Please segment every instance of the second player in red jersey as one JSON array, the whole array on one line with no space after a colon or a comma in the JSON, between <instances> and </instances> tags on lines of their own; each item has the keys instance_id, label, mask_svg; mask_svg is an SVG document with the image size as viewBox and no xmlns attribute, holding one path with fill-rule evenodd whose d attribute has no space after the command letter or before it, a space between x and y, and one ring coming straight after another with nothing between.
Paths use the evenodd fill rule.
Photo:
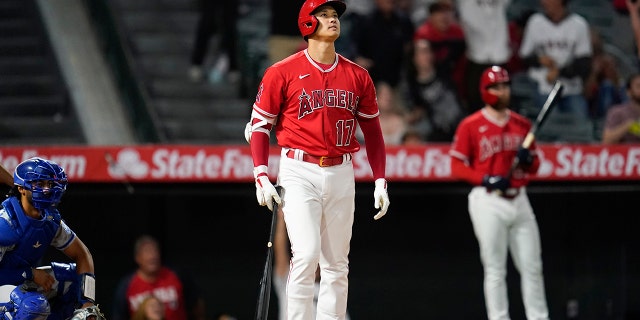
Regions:
<instances>
[{"instance_id":1,"label":"second player in red jersey","mask_svg":"<svg viewBox=\"0 0 640 320\"><path fill-rule=\"evenodd\" d=\"M480 250L480 256L484 271L484 292L487 315L490 320L509 319L509 307L506 282L507 260L509 252L521 277L521 290L527 319L549 319L542 269L541 246L538 225L526 192L530 174L535 174L541 164L536 154L535 142L527 149L520 147L531 126L528 119L510 110L510 79L506 69L495 66L485 70L481 76L479 89L486 106L467 117L459 124L450 150L452 175L474 186L468 196L468 210ZM516 156L520 162L515 171L509 172Z\"/></svg>"}]
</instances>

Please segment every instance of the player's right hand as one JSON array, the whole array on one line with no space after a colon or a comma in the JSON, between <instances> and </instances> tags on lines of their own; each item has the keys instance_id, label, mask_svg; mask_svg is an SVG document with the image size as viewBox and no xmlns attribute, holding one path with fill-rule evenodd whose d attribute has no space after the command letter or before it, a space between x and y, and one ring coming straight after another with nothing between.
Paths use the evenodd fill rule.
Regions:
<instances>
[{"instance_id":1,"label":"player's right hand","mask_svg":"<svg viewBox=\"0 0 640 320\"><path fill-rule=\"evenodd\" d=\"M272 183L270 181L267 174L267 167L263 165L254 168L254 173L256 189L256 195L259 205L268 207L270 211L273 211L273 201L281 205L281 199Z\"/></svg>"},{"instance_id":2,"label":"player's right hand","mask_svg":"<svg viewBox=\"0 0 640 320\"><path fill-rule=\"evenodd\" d=\"M510 182L507 178L497 175L485 175L483 178L482 182L482 186L486 187L489 191L500 190L501 192L505 192L510 186Z\"/></svg>"}]
</instances>

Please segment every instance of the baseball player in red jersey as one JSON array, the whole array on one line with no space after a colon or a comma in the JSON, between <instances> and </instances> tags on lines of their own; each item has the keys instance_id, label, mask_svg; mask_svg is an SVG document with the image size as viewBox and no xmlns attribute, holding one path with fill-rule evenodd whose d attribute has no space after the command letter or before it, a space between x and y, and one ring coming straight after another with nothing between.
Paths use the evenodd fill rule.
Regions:
<instances>
[{"instance_id":1,"label":"baseball player in red jersey","mask_svg":"<svg viewBox=\"0 0 640 320\"><path fill-rule=\"evenodd\" d=\"M335 52L335 42L340 34L340 17L346 10L345 2L337 0L307 0L300 9L298 25L303 37L308 43L308 48L279 61L267 69L259 86L250 121L244 133L251 146L258 203L272 210L273 202L281 203L292 252L287 290L287 319L344 319L347 307L349 254L355 206L355 184L352 154L361 148L354 134L358 125L364 134L366 152L375 182L374 207L380 211L373 218L378 219L386 214L389 204L385 176L386 156L383 138L378 118L379 114L373 82L366 70ZM277 181L283 190L280 197L267 174L270 133L274 129L278 144L282 149ZM320 286L316 315L313 302L315 273L320 266Z\"/></svg>"},{"instance_id":2,"label":"baseball player in red jersey","mask_svg":"<svg viewBox=\"0 0 640 320\"><path fill-rule=\"evenodd\" d=\"M506 279L508 251L521 277L521 289L527 320L535 320L548 319L548 310L546 301L542 268L541 247L538 227L535 216L526 193L529 174L535 174L540 165L536 152L535 141L528 150L520 147L531 126L530 120L508 109L510 101L510 79L506 70L496 65L483 71L480 81L480 91L485 107L466 117L458 126L450 152L452 175L474 185L468 196L468 210L479 246L481 260L484 270L484 293L488 319L493 320L510 320L509 313ZM508 174L515 156L519 158L519 164L512 174Z\"/></svg>"}]
</instances>

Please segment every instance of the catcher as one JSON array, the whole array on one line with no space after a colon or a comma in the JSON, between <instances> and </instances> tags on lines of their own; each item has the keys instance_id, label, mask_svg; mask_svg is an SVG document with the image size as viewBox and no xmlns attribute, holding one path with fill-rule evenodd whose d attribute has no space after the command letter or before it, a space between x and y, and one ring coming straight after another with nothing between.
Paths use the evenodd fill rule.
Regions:
<instances>
[{"instance_id":1,"label":"catcher","mask_svg":"<svg viewBox=\"0 0 640 320\"><path fill-rule=\"evenodd\" d=\"M24 161L17 166L13 174L14 186L0 207L0 319L75 319L93 319L100 320L104 318L95 302L95 280L93 259L87 247L62 219L57 207L66 189L68 181L64 169L54 162L41 158L35 157ZM49 245L61 251L75 262L70 264L51 263L51 266L37 267L37 263L44 257Z\"/></svg>"}]
</instances>

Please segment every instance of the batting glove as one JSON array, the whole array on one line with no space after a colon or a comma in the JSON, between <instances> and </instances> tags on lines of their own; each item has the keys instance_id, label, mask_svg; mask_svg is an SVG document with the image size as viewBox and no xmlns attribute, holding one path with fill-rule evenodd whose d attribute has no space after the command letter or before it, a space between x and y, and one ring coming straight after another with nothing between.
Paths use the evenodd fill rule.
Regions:
<instances>
[{"instance_id":1,"label":"batting glove","mask_svg":"<svg viewBox=\"0 0 640 320\"><path fill-rule=\"evenodd\" d=\"M377 220L383 217L386 213L390 204L390 203L387 191L387 183L384 178L380 178L375 180L374 201L374 207L381 210L374 216L374 220Z\"/></svg>"},{"instance_id":2,"label":"batting glove","mask_svg":"<svg viewBox=\"0 0 640 320\"><path fill-rule=\"evenodd\" d=\"M533 157L529 149L520 147L517 152L516 156L518 159L519 164L523 166L530 166L533 162Z\"/></svg>"},{"instance_id":3,"label":"batting glove","mask_svg":"<svg viewBox=\"0 0 640 320\"><path fill-rule=\"evenodd\" d=\"M263 165L254 168L254 173L256 184L256 195L259 205L264 206L266 205L270 211L273 211L273 201L281 205L281 199L272 183L270 181L267 174L267 167Z\"/></svg>"}]
</instances>

